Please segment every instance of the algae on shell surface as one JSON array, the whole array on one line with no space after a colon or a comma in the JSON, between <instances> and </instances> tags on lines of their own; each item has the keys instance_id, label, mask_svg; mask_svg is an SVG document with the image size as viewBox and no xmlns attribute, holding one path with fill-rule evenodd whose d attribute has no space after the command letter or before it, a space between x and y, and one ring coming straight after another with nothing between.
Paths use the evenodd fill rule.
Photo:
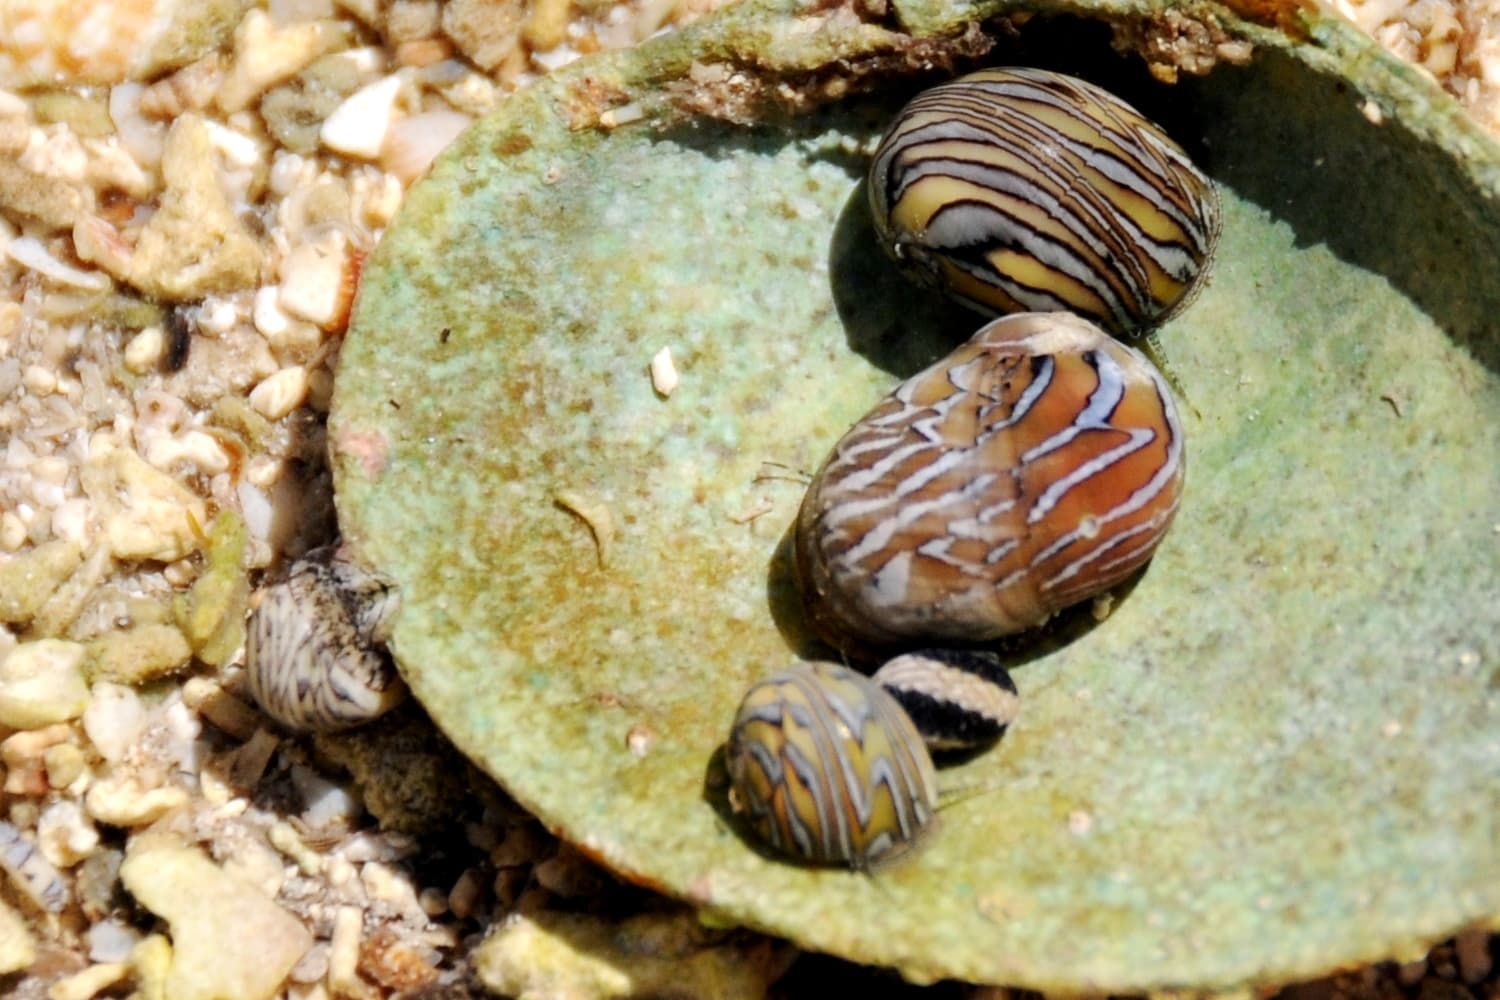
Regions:
<instances>
[{"instance_id":1,"label":"algae on shell surface","mask_svg":"<svg viewBox=\"0 0 1500 1000\"><path fill-rule=\"evenodd\" d=\"M369 261L340 368L331 429L342 531L364 560L399 581L405 601L391 647L413 691L452 740L551 827L620 873L698 903L707 913L922 979L950 977L1072 993L1283 982L1406 951L1500 909L1500 332L1499 154L1441 93L1333 20L1297 14L1300 43L1211 4L1182 9L1262 48L1253 62L1164 87L1108 51L1109 32L1087 19L1034 19L987 59L1068 69L1105 83L1164 122L1221 185L1226 219L1211 285L1160 337L1188 397L1189 475L1182 512L1148 572L1100 625L1016 669L1023 713L1003 742L943 778L982 791L951 807L926 848L878 875L806 869L765 859L728 824L714 760L742 692L801 648L782 544L803 486L768 469L809 470L884 390L979 327L978 318L920 297L874 249L860 183L866 157L888 114L925 81L919 65L985 45L952 7L906 21L918 39L835 12L796 14L789 4L743 3L632 53L586 61L511 99L445 155ZM670 345L681 380L668 400L652 391L648 363ZM603 564L578 505L609 515L611 551ZM843 73L859 97L803 101ZM612 130L597 125L611 107L644 119ZM1103 3L1093 12L1116 20L1150 8ZM1367 100L1386 112L1382 127L1360 113ZM973 5L973 20L1013 9Z\"/></svg>"}]
</instances>

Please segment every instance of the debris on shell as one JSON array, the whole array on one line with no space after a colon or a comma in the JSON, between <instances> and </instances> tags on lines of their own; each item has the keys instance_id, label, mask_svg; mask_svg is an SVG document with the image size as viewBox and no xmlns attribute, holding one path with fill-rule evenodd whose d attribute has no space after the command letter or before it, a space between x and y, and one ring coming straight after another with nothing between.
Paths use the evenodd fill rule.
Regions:
<instances>
[{"instance_id":1,"label":"debris on shell","mask_svg":"<svg viewBox=\"0 0 1500 1000\"><path fill-rule=\"evenodd\" d=\"M597 561L600 568L605 568L608 564L609 553L615 537L615 525L613 513L606 502L590 498L575 490L565 489L554 493L553 499L563 509L574 515L588 527L596 546Z\"/></svg>"},{"instance_id":2,"label":"debris on shell","mask_svg":"<svg viewBox=\"0 0 1500 1000\"><path fill-rule=\"evenodd\" d=\"M662 347L651 359L649 367L653 388L662 398L669 398L679 383L679 377L669 347Z\"/></svg>"}]
</instances>

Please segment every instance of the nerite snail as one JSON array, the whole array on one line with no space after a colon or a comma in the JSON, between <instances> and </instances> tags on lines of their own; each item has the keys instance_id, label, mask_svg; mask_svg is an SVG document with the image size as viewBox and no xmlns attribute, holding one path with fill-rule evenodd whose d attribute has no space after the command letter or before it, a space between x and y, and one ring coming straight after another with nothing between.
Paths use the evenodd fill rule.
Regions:
<instances>
[{"instance_id":1,"label":"nerite snail","mask_svg":"<svg viewBox=\"0 0 1500 1000\"><path fill-rule=\"evenodd\" d=\"M247 630L246 667L250 693L266 714L294 731L330 732L370 722L399 703L407 692L383 647L400 604L399 592L388 579L343 556L334 545L312 551L292 565L285 578L267 587L251 617Z\"/></svg>"},{"instance_id":2,"label":"nerite snail","mask_svg":"<svg viewBox=\"0 0 1500 1000\"><path fill-rule=\"evenodd\" d=\"M900 113L875 153L869 176L869 194L875 228L883 246L909 276L987 314L1064 310L1089 318L1113 333L1131 332L1158 324L1189 303L1213 253L1221 217L1214 187L1164 131L1110 93L1081 80L1038 69L990 69L925 90Z\"/></svg>"},{"instance_id":3,"label":"nerite snail","mask_svg":"<svg viewBox=\"0 0 1500 1000\"><path fill-rule=\"evenodd\" d=\"M1039 625L1060 610L1114 587L1149 559L1176 513L1184 478L1184 441L1176 407L1161 375L1143 356L1086 321L1065 313L1011 315L991 323L951 354L900 385L842 437L808 489L796 525L795 566L811 626L832 647L855 652L887 646L982 642Z\"/></svg>"},{"instance_id":4,"label":"nerite snail","mask_svg":"<svg viewBox=\"0 0 1500 1000\"><path fill-rule=\"evenodd\" d=\"M866 869L906 853L930 828L936 816L937 787L932 761L908 716L889 694L867 677L832 663L799 663L753 686L738 709L726 751L735 807L744 813L758 837L776 853L809 863Z\"/></svg>"}]
</instances>

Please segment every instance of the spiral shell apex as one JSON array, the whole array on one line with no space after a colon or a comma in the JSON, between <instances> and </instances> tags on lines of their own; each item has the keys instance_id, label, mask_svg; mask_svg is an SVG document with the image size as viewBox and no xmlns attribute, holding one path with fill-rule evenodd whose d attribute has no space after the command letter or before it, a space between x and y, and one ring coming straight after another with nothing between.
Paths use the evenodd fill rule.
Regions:
<instances>
[{"instance_id":1,"label":"spiral shell apex","mask_svg":"<svg viewBox=\"0 0 1500 1000\"><path fill-rule=\"evenodd\" d=\"M1184 440L1178 413L1164 379L1144 356L1083 319L1063 313L1018 314L992 322L948 356L901 384L842 437L806 492L796 526L795 566L811 626L827 643L851 653L882 647L982 642L1036 626L1060 610L1115 586L1150 559L1177 511L1185 472Z\"/></svg>"}]
</instances>

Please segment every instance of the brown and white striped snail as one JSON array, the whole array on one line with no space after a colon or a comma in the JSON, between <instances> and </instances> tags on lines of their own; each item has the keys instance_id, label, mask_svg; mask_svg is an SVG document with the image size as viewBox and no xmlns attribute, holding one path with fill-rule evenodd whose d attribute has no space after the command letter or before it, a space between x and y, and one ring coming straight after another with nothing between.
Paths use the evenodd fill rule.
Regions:
<instances>
[{"instance_id":1,"label":"brown and white striped snail","mask_svg":"<svg viewBox=\"0 0 1500 1000\"><path fill-rule=\"evenodd\" d=\"M1018 314L993 321L951 354L898 386L839 441L807 490L796 525L795 566L810 623L822 640L851 654L886 647L981 643L1039 625L1053 614L1119 584L1150 558L1176 513L1184 476L1184 440L1176 407L1161 375L1143 356L1083 319L1064 313Z\"/></svg>"},{"instance_id":2,"label":"brown and white striped snail","mask_svg":"<svg viewBox=\"0 0 1500 1000\"><path fill-rule=\"evenodd\" d=\"M899 114L874 155L868 187L875 228L883 246L909 276L987 314L1063 310L1085 316L1116 335L1155 326L1188 304L1209 264L1219 232L1220 212L1215 188L1165 132L1120 99L1085 81L1036 68L984 69L923 92Z\"/></svg>"},{"instance_id":3,"label":"brown and white striped snail","mask_svg":"<svg viewBox=\"0 0 1500 1000\"><path fill-rule=\"evenodd\" d=\"M399 592L392 582L340 554L336 545L314 550L292 565L285 578L267 587L251 617L247 633L246 666L250 693L265 713L293 731L330 732L359 726L380 716L403 700L406 690L383 647L400 604Z\"/></svg>"}]
</instances>

